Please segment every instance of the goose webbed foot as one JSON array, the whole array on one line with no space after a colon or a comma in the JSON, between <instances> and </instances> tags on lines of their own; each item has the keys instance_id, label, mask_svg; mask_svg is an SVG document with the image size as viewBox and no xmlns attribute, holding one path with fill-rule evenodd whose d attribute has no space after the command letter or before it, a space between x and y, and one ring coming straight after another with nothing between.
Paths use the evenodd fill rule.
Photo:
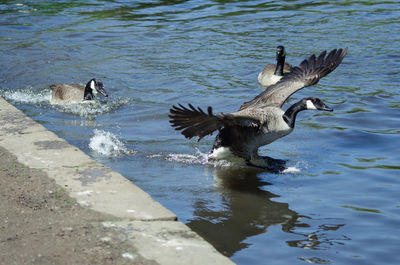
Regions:
<instances>
[{"instance_id":1,"label":"goose webbed foot","mask_svg":"<svg viewBox=\"0 0 400 265\"><path fill-rule=\"evenodd\" d=\"M263 169L269 169L265 166L253 164L252 162L249 161L251 160L245 160L247 166L258 168Z\"/></svg>"},{"instance_id":2,"label":"goose webbed foot","mask_svg":"<svg viewBox=\"0 0 400 265\"><path fill-rule=\"evenodd\" d=\"M269 171L274 173L278 173L282 172L285 168L286 162L285 160L277 159L272 158L267 156L261 156L256 159L256 160L254 164L250 159L246 159L245 161L247 166L253 167Z\"/></svg>"},{"instance_id":3,"label":"goose webbed foot","mask_svg":"<svg viewBox=\"0 0 400 265\"><path fill-rule=\"evenodd\" d=\"M285 166L286 164L286 160L279 159L275 159L271 157L267 156L260 156L260 160L261 159L264 161L268 164L274 165L278 165Z\"/></svg>"}]
</instances>

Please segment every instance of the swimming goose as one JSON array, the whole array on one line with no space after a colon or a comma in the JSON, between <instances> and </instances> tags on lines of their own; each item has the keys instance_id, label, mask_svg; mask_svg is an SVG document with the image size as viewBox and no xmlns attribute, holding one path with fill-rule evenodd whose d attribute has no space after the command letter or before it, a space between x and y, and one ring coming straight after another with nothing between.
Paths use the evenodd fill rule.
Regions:
<instances>
[{"instance_id":1,"label":"swimming goose","mask_svg":"<svg viewBox=\"0 0 400 265\"><path fill-rule=\"evenodd\" d=\"M88 101L93 100L98 91L100 93L107 98L108 96L107 92L104 90L103 83L93 78L87 83L85 87L77 84L55 84L50 86L52 94L50 102L52 104L64 104L79 103Z\"/></svg>"},{"instance_id":2,"label":"swimming goose","mask_svg":"<svg viewBox=\"0 0 400 265\"><path fill-rule=\"evenodd\" d=\"M258 81L263 87L267 87L274 84L280 80L284 75L285 74L290 73L293 69L291 65L285 62L286 52L284 46L279 45L276 49L276 59L277 63L275 64L270 64L265 67L262 72L259 73L258 77Z\"/></svg>"},{"instance_id":3,"label":"swimming goose","mask_svg":"<svg viewBox=\"0 0 400 265\"><path fill-rule=\"evenodd\" d=\"M187 138L198 136L198 141L217 130L219 131L214 142L211 157L217 159L222 159L226 156L243 158L247 165L261 167L251 162L263 158L257 155L259 148L287 135L293 131L297 115L300 111L309 110L332 111L332 109L323 103L321 99L313 97L304 98L291 106L285 111L280 108L292 94L301 89L318 83L320 79L334 70L342 61L347 51L347 49L334 49L326 57L326 51L322 52L317 58L314 54L305 60L290 73L286 75L277 83L273 85L250 101L243 104L237 112L214 114L210 105L206 113L200 108L195 108L190 103L188 108L182 105L172 107L169 114L171 126L178 130Z\"/></svg>"}]
</instances>

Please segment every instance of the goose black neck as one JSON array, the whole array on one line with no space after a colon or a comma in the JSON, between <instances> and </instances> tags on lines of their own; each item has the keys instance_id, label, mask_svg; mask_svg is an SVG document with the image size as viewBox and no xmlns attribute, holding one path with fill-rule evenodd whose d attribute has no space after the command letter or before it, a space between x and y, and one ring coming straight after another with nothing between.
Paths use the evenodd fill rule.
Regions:
<instances>
[{"instance_id":1,"label":"goose black neck","mask_svg":"<svg viewBox=\"0 0 400 265\"><path fill-rule=\"evenodd\" d=\"M307 109L303 101L300 101L290 106L283 115L283 118L288 125L289 127L294 128L295 126L295 121L298 113L303 110Z\"/></svg>"},{"instance_id":2,"label":"goose black neck","mask_svg":"<svg viewBox=\"0 0 400 265\"><path fill-rule=\"evenodd\" d=\"M84 100L92 100L93 98L93 94L91 86L91 81L90 81L86 84L84 92Z\"/></svg>"},{"instance_id":3,"label":"goose black neck","mask_svg":"<svg viewBox=\"0 0 400 265\"><path fill-rule=\"evenodd\" d=\"M277 59L276 69L275 70L274 75L281 76L283 76L283 72L285 61L285 56L278 56Z\"/></svg>"}]
</instances>

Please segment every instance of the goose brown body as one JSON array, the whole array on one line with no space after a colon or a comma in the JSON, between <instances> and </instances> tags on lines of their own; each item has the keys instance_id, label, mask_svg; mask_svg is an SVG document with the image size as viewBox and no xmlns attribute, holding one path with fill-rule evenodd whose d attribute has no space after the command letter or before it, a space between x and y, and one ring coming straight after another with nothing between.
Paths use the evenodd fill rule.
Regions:
<instances>
[{"instance_id":1,"label":"goose brown body","mask_svg":"<svg viewBox=\"0 0 400 265\"><path fill-rule=\"evenodd\" d=\"M51 90L51 104L66 104L79 103L83 101L85 87L82 86L77 84L55 84L50 86Z\"/></svg>"}]
</instances>

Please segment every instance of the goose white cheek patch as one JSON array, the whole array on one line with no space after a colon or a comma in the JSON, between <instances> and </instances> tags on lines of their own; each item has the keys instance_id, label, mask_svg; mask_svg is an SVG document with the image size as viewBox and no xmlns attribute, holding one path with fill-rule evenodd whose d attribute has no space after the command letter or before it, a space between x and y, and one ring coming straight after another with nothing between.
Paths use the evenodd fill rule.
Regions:
<instances>
[{"instance_id":1,"label":"goose white cheek patch","mask_svg":"<svg viewBox=\"0 0 400 265\"><path fill-rule=\"evenodd\" d=\"M313 104L311 100L307 100L306 102L306 106L308 110L317 110L317 109L314 104Z\"/></svg>"},{"instance_id":2,"label":"goose white cheek patch","mask_svg":"<svg viewBox=\"0 0 400 265\"><path fill-rule=\"evenodd\" d=\"M94 94L97 94L97 90L95 88L95 83L92 79L90 86L92 90L93 95Z\"/></svg>"}]
</instances>

